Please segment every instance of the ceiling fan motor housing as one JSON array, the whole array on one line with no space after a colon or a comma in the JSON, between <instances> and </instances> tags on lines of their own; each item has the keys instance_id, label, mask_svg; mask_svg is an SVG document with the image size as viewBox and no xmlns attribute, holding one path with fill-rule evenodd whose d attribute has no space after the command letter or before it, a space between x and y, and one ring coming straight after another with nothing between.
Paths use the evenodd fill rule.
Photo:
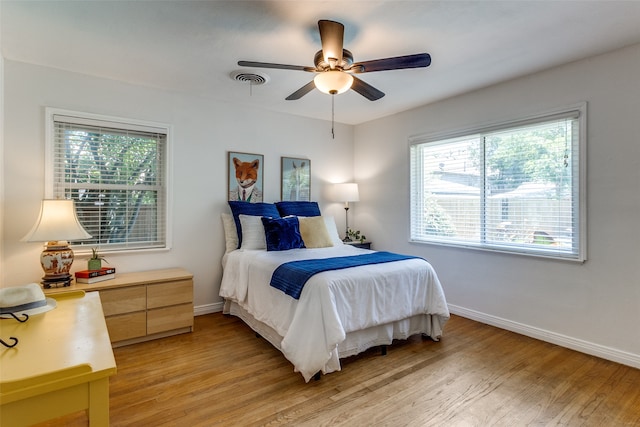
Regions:
<instances>
[{"instance_id":1,"label":"ceiling fan motor housing","mask_svg":"<svg viewBox=\"0 0 640 427\"><path fill-rule=\"evenodd\" d=\"M343 53L342 60L339 64L335 64L334 67L340 70L347 70L352 67L353 61L353 56L351 52L347 49L343 49ZM319 50L314 57L314 63L316 67L317 71L324 71L332 69L331 64L327 63L324 59L323 51Z\"/></svg>"}]
</instances>

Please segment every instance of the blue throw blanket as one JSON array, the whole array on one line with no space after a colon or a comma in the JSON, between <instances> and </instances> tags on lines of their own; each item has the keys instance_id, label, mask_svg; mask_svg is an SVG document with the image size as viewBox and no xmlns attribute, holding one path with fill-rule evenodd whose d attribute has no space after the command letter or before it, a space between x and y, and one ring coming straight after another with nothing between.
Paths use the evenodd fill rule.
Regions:
<instances>
[{"instance_id":1,"label":"blue throw blanket","mask_svg":"<svg viewBox=\"0 0 640 427\"><path fill-rule=\"evenodd\" d=\"M382 251L367 254L350 256L303 260L284 263L277 267L271 278L270 285L282 291L298 300L305 284L313 275L325 271L342 269L365 265L391 262L419 258L414 256L403 255Z\"/></svg>"}]
</instances>

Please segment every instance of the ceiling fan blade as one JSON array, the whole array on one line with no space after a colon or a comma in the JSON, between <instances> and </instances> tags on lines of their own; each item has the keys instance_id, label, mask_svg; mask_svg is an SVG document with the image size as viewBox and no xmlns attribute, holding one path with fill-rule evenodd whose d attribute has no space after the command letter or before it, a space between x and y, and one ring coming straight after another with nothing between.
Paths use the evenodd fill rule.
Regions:
<instances>
[{"instance_id":1,"label":"ceiling fan blade","mask_svg":"<svg viewBox=\"0 0 640 427\"><path fill-rule=\"evenodd\" d=\"M374 87L354 76L353 77L353 83L350 89L352 89L369 100L374 101L379 99L385 96L385 93L382 92Z\"/></svg>"},{"instance_id":2,"label":"ceiling fan blade","mask_svg":"<svg viewBox=\"0 0 640 427\"><path fill-rule=\"evenodd\" d=\"M288 70L305 71L310 72L314 72L317 70L313 67L281 64L250 61L238 61L238 66L243 66L261 68L281 69Z\"/></svg>"},{"instance_id":3,"label":"ceiling fan blade","mask_svg":"<svg viewBox=\"0 0 640 427\"><path fill-rule=\"evenodd\" d=\"M325 20L319 20L318 24L322 46L323 55L326 63L331 64L330 57L336 60L335 64L341 64L343 53L343 47L344 25L335 21Z\"/></svg>"},{"instance_id":4,"label":"ceiling fan blade","mask_svg":"<svg viewBox=\"0 0 640 427\"><path fill-rule=\"evenodd\" d=\"M394 57L354 63L349 70L355 73L361 73L379 71L402 69L426 67L430 65L431 61L430 54L425 53Z\"/></svg>"},{"instance_id":5,"label":"ceiling fan blade","mask_svg":"<svg viewBox=\"0 0 640 427\"><path fill-rule=\"evenodd\" d=\"M308 83L287 97L286 100L297 100L308 93L314 89L315 89L315 85L313 80Z\"/></svg>"}]
</instances>

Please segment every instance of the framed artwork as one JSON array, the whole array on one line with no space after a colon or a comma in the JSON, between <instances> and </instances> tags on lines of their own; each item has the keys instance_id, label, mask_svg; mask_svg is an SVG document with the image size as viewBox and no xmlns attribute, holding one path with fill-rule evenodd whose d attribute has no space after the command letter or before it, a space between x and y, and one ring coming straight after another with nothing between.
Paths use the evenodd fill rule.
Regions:
<instances>
[{"instance_id":1,"label":"framed artwork","mask_svg":"<svg viewBox=\"0 0 640 427\"><path fill-rule=\"evenodd\" d=\"M236 152L228 152L228 200L232 201L246 201L256 203L263 201L263 165L264 156L260 154L256 154Z\"/></svg>"},{"instance_id":2,"label":"framed artwork","mask_svg":"<svg viewBox=\"0 0 640 427\"><path fill-rule=\"evenodd\" d=\"M281 201L310 201L310 160L304 159L285 157L281 157Z\"/></svg>"}]
</instances>

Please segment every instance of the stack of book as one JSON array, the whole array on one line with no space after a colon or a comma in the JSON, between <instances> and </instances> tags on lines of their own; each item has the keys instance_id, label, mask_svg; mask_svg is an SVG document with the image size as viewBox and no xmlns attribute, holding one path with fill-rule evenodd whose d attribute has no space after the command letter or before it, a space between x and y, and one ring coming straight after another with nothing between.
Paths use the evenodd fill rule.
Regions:
<instances>
[{"instance_id":1,"label":"stack of book","mask_svg":"<svg viewBox=\"0 0 640 427\"><path fill-rule=\"evenodd\" d=\"M109 267L110 268L104 267L99 270L87 270L79 271L75 273L76 282L81 283L90 284L107 280L115 278L115 268Z\"/></svg>"}]
</instances>

